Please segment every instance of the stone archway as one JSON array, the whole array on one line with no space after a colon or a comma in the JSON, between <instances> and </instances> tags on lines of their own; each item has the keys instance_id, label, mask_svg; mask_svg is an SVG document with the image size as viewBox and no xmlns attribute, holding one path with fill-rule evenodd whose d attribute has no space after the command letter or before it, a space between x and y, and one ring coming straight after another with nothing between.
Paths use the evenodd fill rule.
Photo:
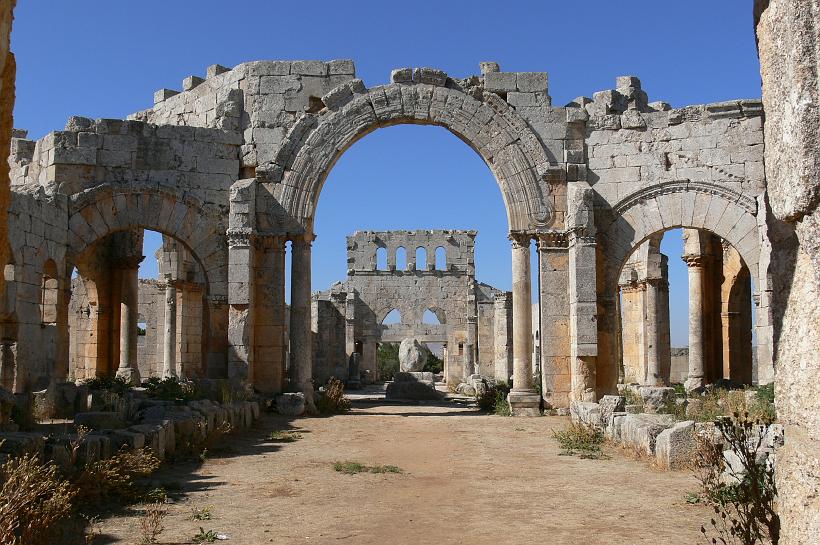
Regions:
<instances>
[{"instance_id":1,"label":"stone archway","mask_svg":"<svg viewBox=\"0 0 820 545\"><path fill-rule=\"evenodd\" d=\"M394 71L392 84L367 90L360 80L353 80L331 91L321 100L325 107L315 114L307 113L294 125L273 162L256 168L257 180L272 184L273 201L268 208L257 201L257 225L271 225L270 217L260 218L259 214L280 217L280 229L287 231L292 241L290 349L294 384L311 397L312 340L310 335L311 251L314 217L320 193L328 174L341 155L355 142L378 128L402 124L424 124L445 127L477 152L494 174L502 194L512 239L513 298L518 302L513 328L522 332L514 343L515 388L509 399L515 412L521 407L520 414L536 414L540 400L532 386L532 336L522 333L531 329L531 282L530 265L531 239L536 231L564 227L563 220L557 221L556 209L566 210L565 191L552 191L552 184L566 184L565 169L550 169L550 162L542 143L527 123L500 96L481 90L463 88L439 70L423 69Z\"/></svg>"},{"instance_id":2,"label":"stone archway","mask_svg":"<svg viewBox=\"0 0 820 545\"><path fill-rule=\"evenodd\" d=\"M601 275L598 279L598 331L599 353L596 381L597 395L614 392L618 377L618 306L616 298L619 276L624 263L637 247L652 236L676 228L690 228L713 233L730 244L739 254L759 289L762 284L759 268L761 253L757 202L752 198L716 184L683 180L663 183L642 189L624 198L612 208L611 221L598 229L598 244ZM765 366L771 363L759 362Z\"/></svg>"},{"instance_id":3,"label":"stone archway","mask_svg":"<svg viewBox=\"0 0 820 545\"><path fill-rule=\"evenodd\" d=\"M378 128L403 124L437 125L449 130L479 154L494 174L501 190L511 231L523 231L550 226L554 218L555 203L552 196L544 188L549 166L549 160L535 133L508 104L492 93L483 93L480 101L458 87L445 87L443 79L440 85L418 82L396 83L365 90L363 86L344 105L317 115L306 115L292 128L275 161L279 174L274 176L279 182L275 196L289 217L310 231L319 196L326 177L339 157L355 142Z\"/></svg>"}]
</instances>

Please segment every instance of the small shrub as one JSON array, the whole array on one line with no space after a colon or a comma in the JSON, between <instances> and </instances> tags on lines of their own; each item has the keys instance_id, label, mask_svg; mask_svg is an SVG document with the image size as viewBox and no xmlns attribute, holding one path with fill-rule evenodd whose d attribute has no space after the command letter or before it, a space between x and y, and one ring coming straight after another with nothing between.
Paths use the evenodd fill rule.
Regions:
<instances>
[{"instance_id":1,"label":"small shrub","mask_svg":"<svg viewBox=\"0 0 820 545\"><path fill-rule=\"evenodd\" d=\"M638 405L643 406L644 404L643 398L640 395L636 389L630 388L625 388L622 393L622 394L625 399L625 405Z\"/></svg>"},{"instance_id":2,"label":"small shrub","mask_svg":"<svg viewBox=\"0 0 820 545\"><path fill-rule=\"evenodd\" d=\"M488 384L484 389L476 394L476 401L480 410L490 412L497 412L500 404L506 404L506 399L510 390L509 386L503 383L498 382L491 385Z\"/></svg>"},{"instance_id":3,"label":"small shrub","mask_svg":"<svg viewBox=\"0 0 820 545\"><path fill-rule=\"evenodd\" d=\"M766 385L761 385L757 387L756 392L757 399L760 401L769 403L774 404L775 399L774 388L774 382Z\"/></svg>"},{"instance_id":4,"label":"small shrub","mask_svg":"<svg viewBox=\"0 0 820 545\"><path fill-rule=\"evenodd\" d=\"M136 449L134 450L123 450L110 458L91 463L73 480L78 492L77 500L80 505L100 508L107 502L111 500L132 501L139 498L134 482L139 478L148 476L159 468L160 462L149 449Z\"/></svg>"},{"instance_id":5,"label":"small shrub","mask_svg":"<svg viewBox=\"0 0 820 545\"><path fill-rule=\"evenodd\" d=\"M571 423L566 429L558 431L552 430L553 437L558 443L562 450L561 455L570 455L579 454L579 457L589 459L602 459L606 458L602 451L604 440L603 433L595 428L578 423Z\"/></svg>"},{"instance_id":6,"label":"small shrub","mask_svg":"<svg viewBox=\"0 0 820 545\"><path fill-rule=\"evenodd\" d=\"M119 395L123 395L132 390L132 385L128 381L121 377L113 376L107 376L103 377L96 377L84 380L82 384L93 390L100 390L110 392Z\"/></svg>"},{"instance_id":7,"label":"small shrub","mask_svg":"<svg viewBox=\"0 0 820 545\"><path fill-rule=\"evenodd\" d=\"M60 523L70 516L72 508L72 500L75 494L70 484L59 476L56 465L50 464L42 465L35 455L28 455L12 458L0 467L0 543L7 544L46 545L57 542L55 539Z\"/></svg>"},{"instance_id":8,"label":"small shrub","mask_svg":"<svg viewBox=\"0 0 820 545\"><path fill-rule=\"evenodd\" d=\"M158 504L164 503L167 501L168 497L166 490L162 487L156 487L147 491L143 496L142 501L149 503Z\"/></svg>"},{"instance_id":9,"label":"small shrub","mask_svg":"<svg viewBox=\"0 0 820 545\"><path fill-rule=\"evenodd\" d=\"M376 474L391 473L402 474L403 470L397 466L391 465L382 465L368 466L358 462L346 461L344 462L335 462L333 465L334 470L345 474L372 473Z\"/></svg>"},{"instance_id":10,"label":"small shrub","mask_svg":"<svg viewBox=\"0 0 820 545\"><path fill-rule=\"evenodd\" d=\"M346 474L354 474L361 473L367 471L367 466L363 464L356 462L348 461L343 462L335 462L333 465L334 470Z\"/></svg>"},{"instance_id":11,"label":"small shrub","mask_svg":"<svg viewBox=\"0 0 820 545\"><path fill-rule=\"evenodd\" d=\"M344 396L344 386L340 379L334 378L330 378L325 388L324 394L317 400L316 407L320 414L341 414L350 410L350 402Z\"/></svg>"},{"instance_id":12,"label":"small shrub","mask_svg":"<svg viewBox=\"0 0 820 545\"><path fill-rule=\"evenodd\" d=\"M764 543L768 540L774 545L779 542L780 520L775 508L777 496L773 464L759 458L758 453L770 430L770 423L752 419L747 414L734 413L732 417L721 418L715 422L727 449L737 455L743 470L737 474L724 463L723 447L706 443L707 439L700 439L697 448L695 473L702 486L702 498L712 505L716 517L710 520L710 527L717 536L710 539L712 543L741 543L745 545ZM722 479L724 468L729 471L731 479ZM705 524L700 531L708 538Z\"/></svg>"},{"instance_id":13,"label":"small shrub","mask_svg":"<svg viewBox=\"0 0 820 545\"><path fill-rule=\"evenodd\" d=\"M302 438L301 434L296 432L286 431L273 431L268 435L267 440L273 442L287 443L294 442Z\"/></svg>"},{"instance_id":14,"label":"small shrub","mask_svg":"<svg viewBox=\"0 0 820 545\"><path fill-rule=\"evenodd\" d=\"M198 532L193 538L194 543L212 543L219 539L219 536L216 531L212 530L205 531L201 526Z\"/></svg>"},{"instance_id":15,"label":"small shrub","mask_svg":"<svg viewBox=\"0 0 820 545\"><path fill-rule=\"evenodd\" d=\"M180 381L177 377L167 377L163 379L156 377L151 377L146 381L145 386L149 396L155 398L169 401L182 402L194 400L198 397L197 392L192 383L184 382Z\"/></svg>"},{"instance_id":16,"label":"small shrub","mask_svg":"<svg viewBox=\"0 0 820 545\"><path fill-rule=\"evenodd\" d=\"M145 510L140 519L141 540L141 544L146 545L156 544L158 536L162 533L164 529L163 522L167 512L162 507L162 503L153 503Z\"/></svg>"},{"instance_id":17,"label":"small shrub","mask_svg":"<svg viewBox=\"0 0 820 545\"><path fill-rule=\"evenodd\" d=\"M192 520L196 520L200 521L207 520L211 520L213 517L213 506L207 506L197 509L196 507L193 511Z\"/></svg>"}]
</instances>

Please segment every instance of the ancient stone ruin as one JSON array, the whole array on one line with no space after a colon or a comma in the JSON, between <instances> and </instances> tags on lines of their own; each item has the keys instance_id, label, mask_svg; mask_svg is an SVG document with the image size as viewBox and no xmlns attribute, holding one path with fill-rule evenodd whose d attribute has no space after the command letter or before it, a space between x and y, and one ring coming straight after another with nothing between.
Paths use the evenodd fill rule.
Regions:
<instances>
[{"instance_id":1,"label":"ancient stone ruin","mask_svg":"<svg viewBox=\"0 0 820 545\"><path fill-rule=\"evenodd\" d=\"M640 438L646 417L604 421L598 411L614 414L620 385L662 389L680 377L691 392L725 379L742 385L775 383L786 442L777 463L784 513L784 543L809 543L818 530L818 285L816 57L818 6L808 15L786 1L757 2L757 26L763 78L763 98L676 107L652 98L636 76L618 76L612 88L553 106L546 72L504 72L495 62L481 62L480 73L461 78L426 67L395 69L384 84L367 89L350 60L246 62L232 68L216 65L184 79L180 90L159 89L148 107L124 119L69 118L64 127L35 141L10 126L15 62L8 49L11 7L2 11L0 145L9 145L10 188L0 183L0 208L8 208L7 222L0 222L0 257L4 257L0 319L0 386L15 395L70 391L73 381L115 375L135 384L150 377L220 380L270 398L287 391L294 413L312 406L315 387L332 377L355 381L350 369L374 372L377 343L409 339L446 344L446 381L462 381L476 374L512 383L509 401L514 416L573 406L576 419L599 423L613 435L633 433L620 426L633 421ZM310 262L316 209L328 171L353 143L377 128L399 124L436 124L454 133L481 156L496 178L507 214L513 291L509 294L477 281L473 257L474 231L358 232L348 238L348 278L314 296ZM689 346L685 370L674 377L669 332L667 260L659 251L660 236L674 227L686 230L685 260L689 268ZM143 231L163 233L159 279L139 281ZM241 409L201 408L201 414L251 422L259 407L245 404ZM537 252L539 287L534 307L530 252ZM285 253L290 253L290 303L285 303ZM692 430L671 426L663 445ZM384 326L384 317L397 308L401 322ZM425 309L436 315L438 324L422 323ZM444 268L435 266L438 247L446 254ZM379 250L387 251L386 268L376 266ZM404 266L395 265L399 247L407 254ZM660 451L670 465L670 446Z\"/></svg>"}]
</instances>

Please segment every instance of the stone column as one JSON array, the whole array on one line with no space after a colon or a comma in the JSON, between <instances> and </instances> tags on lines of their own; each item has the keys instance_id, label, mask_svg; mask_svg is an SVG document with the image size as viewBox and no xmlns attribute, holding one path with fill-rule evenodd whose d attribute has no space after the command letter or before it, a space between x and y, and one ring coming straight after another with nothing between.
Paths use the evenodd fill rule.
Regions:
<instances>
[{"instance_id":1,"label":"stone column","mask_svg":"<svg viewBox=\"0 0 820 545\"><path fill-rule=\"evenodd\" d=\"M663 386L664 382L661 369L660 338L660 331L661 319L659 311L660 307L659 295L660 287L660 280L648 278L645 282L645 308L646 318L644 322L645 326L646 372L644 384L651 386Z\"/></svg>"},{"instance_id":2,"label":"stone column","mask_svg":"<svg viewBox=\"0 0 820 545\"><path fill-rule=\"evenodd\" d=\"M477 316L467 316L467 335L464 362L464 377L468 378L479 371L476 368L476 351L477 325Z\"/></svg>"},{"instance_id":3,"label":"stone column","mask_svg":"<svg viewBox=\"0 0 820 545\"><path fill-rule=\"evenodd\" d=\"M167 275L164 289L165 301L164 327L163 348L163 366L162 377L173 377L177 375L176 368L176 353L177 295L177 291L172 279Z\"/></svg>"},{"instance_id":4,"label":"stone column","mask_svg":"<svg viewBox=\"0 0 820 545\"><path fill-rule=\"evenodd\" d=\"M141 382L138 368L137 351L138 289L138 266L144 257L139 256L120 260L117 266L121 271L120 322L119 364L116 375L127 380L132 384L137 385Z\"/></svg>"},{"instance_id":5,"label":"stone column","mask_svg":"<svg viewBox=\"0 0 820 545\"><path fill-rule=\"evenodd\" d=\"M531 238L529 234L511 233L509 237L512 243L513 322L513 388L508 397L512 414L516 416L535 416L539 414L540 406L540 396L535 392L532 383L532 307L530 257L530 246Z\"/></svg>"},{"instance_id":6,"label":"stone column","mask_svg":"<svg viewBox=\"0 0 820 545\"><path fill-rule=\"evenodd\" d=\"M699 389L705 386L705 375L703 341L703 262L700 255L684 255L683 260L687 263L688 269L689 297L689 354L688 361L689 371L686 383L686 390L691 391Z\"/></svg>"},{"instance_id":7,"label":"stone column","mask_svg":"<svg viewBox=\"0 0 820 545\"><path fill-rule=\"evenodd\" d=\"M292 239L290 340L291 362L291 388L304 393L307 407L310 412L314 412L315 408L313 404L311 310L311 247L314 235L302 235Z\"/></svg>"},{"instance_id":8,"label":"stone column","mask_svg":"<svg viewBox=\"0 0 820 545\"><path fill-rule=\"evenodd\" d=\"M494 340L495 372L495 380L508 385L512 373L512 349L511 294L507 292L500 292L495 295L494 308Z\"/></svg>"}]
</instances>

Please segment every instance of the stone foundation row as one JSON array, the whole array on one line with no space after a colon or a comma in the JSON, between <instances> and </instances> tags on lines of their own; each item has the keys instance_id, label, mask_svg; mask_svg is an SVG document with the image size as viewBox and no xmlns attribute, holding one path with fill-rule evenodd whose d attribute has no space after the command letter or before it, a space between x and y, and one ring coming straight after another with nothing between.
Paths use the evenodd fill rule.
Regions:
<instances>
[{"instance_id":1,"label":"stone foundation row","mask_svg":"<svg viewBox=\"0 0 820 545\"><path fill-rule=\"evenodd\" d=\"M76 463L83 464L111 457L124 447L134 449L148 447L161 461L179 452L193 451L202 446L210 435L249 427L260 417L260 404L255 401L243 401L228 403L220 403L208 400L197 400L178 405L170 401L151 399L138 399L130 394L120 399L116 410L83 412L75 414L74 423L65 423L65 433L24 432L12 432L0 433L0 461L27 453L34 453L45 462L51 461L64 468L71 465L71 444L79 437L73 430L74 425L83 426L92 430L81 440ZM58 427L62 424L52 424Z\"/></svg>"},{"instance_id":2,"label":"stone foundation row","mask_svg":"<svg viewBox=\"0 0 820 545\"><path fill-rule=\"evenodd\" d=\"M660 468L676 470L690 468L696 447L696 436L706 437L717 445L723 443L721 435L713 422L677 421L673 414L630 413L625 411L625 397L609 395L602 397L600 403L586 402L572 402L570 412L572 421L586 425L602 431L608 439L653 459ZM775 449L783 444L783 427L774 423L767 432L771 435L762 444L758 455L768 457L773 454ZM724 456L727 467L737 474L739 469L736 453L725 449Z\"/></svg>"}]
</instances>

